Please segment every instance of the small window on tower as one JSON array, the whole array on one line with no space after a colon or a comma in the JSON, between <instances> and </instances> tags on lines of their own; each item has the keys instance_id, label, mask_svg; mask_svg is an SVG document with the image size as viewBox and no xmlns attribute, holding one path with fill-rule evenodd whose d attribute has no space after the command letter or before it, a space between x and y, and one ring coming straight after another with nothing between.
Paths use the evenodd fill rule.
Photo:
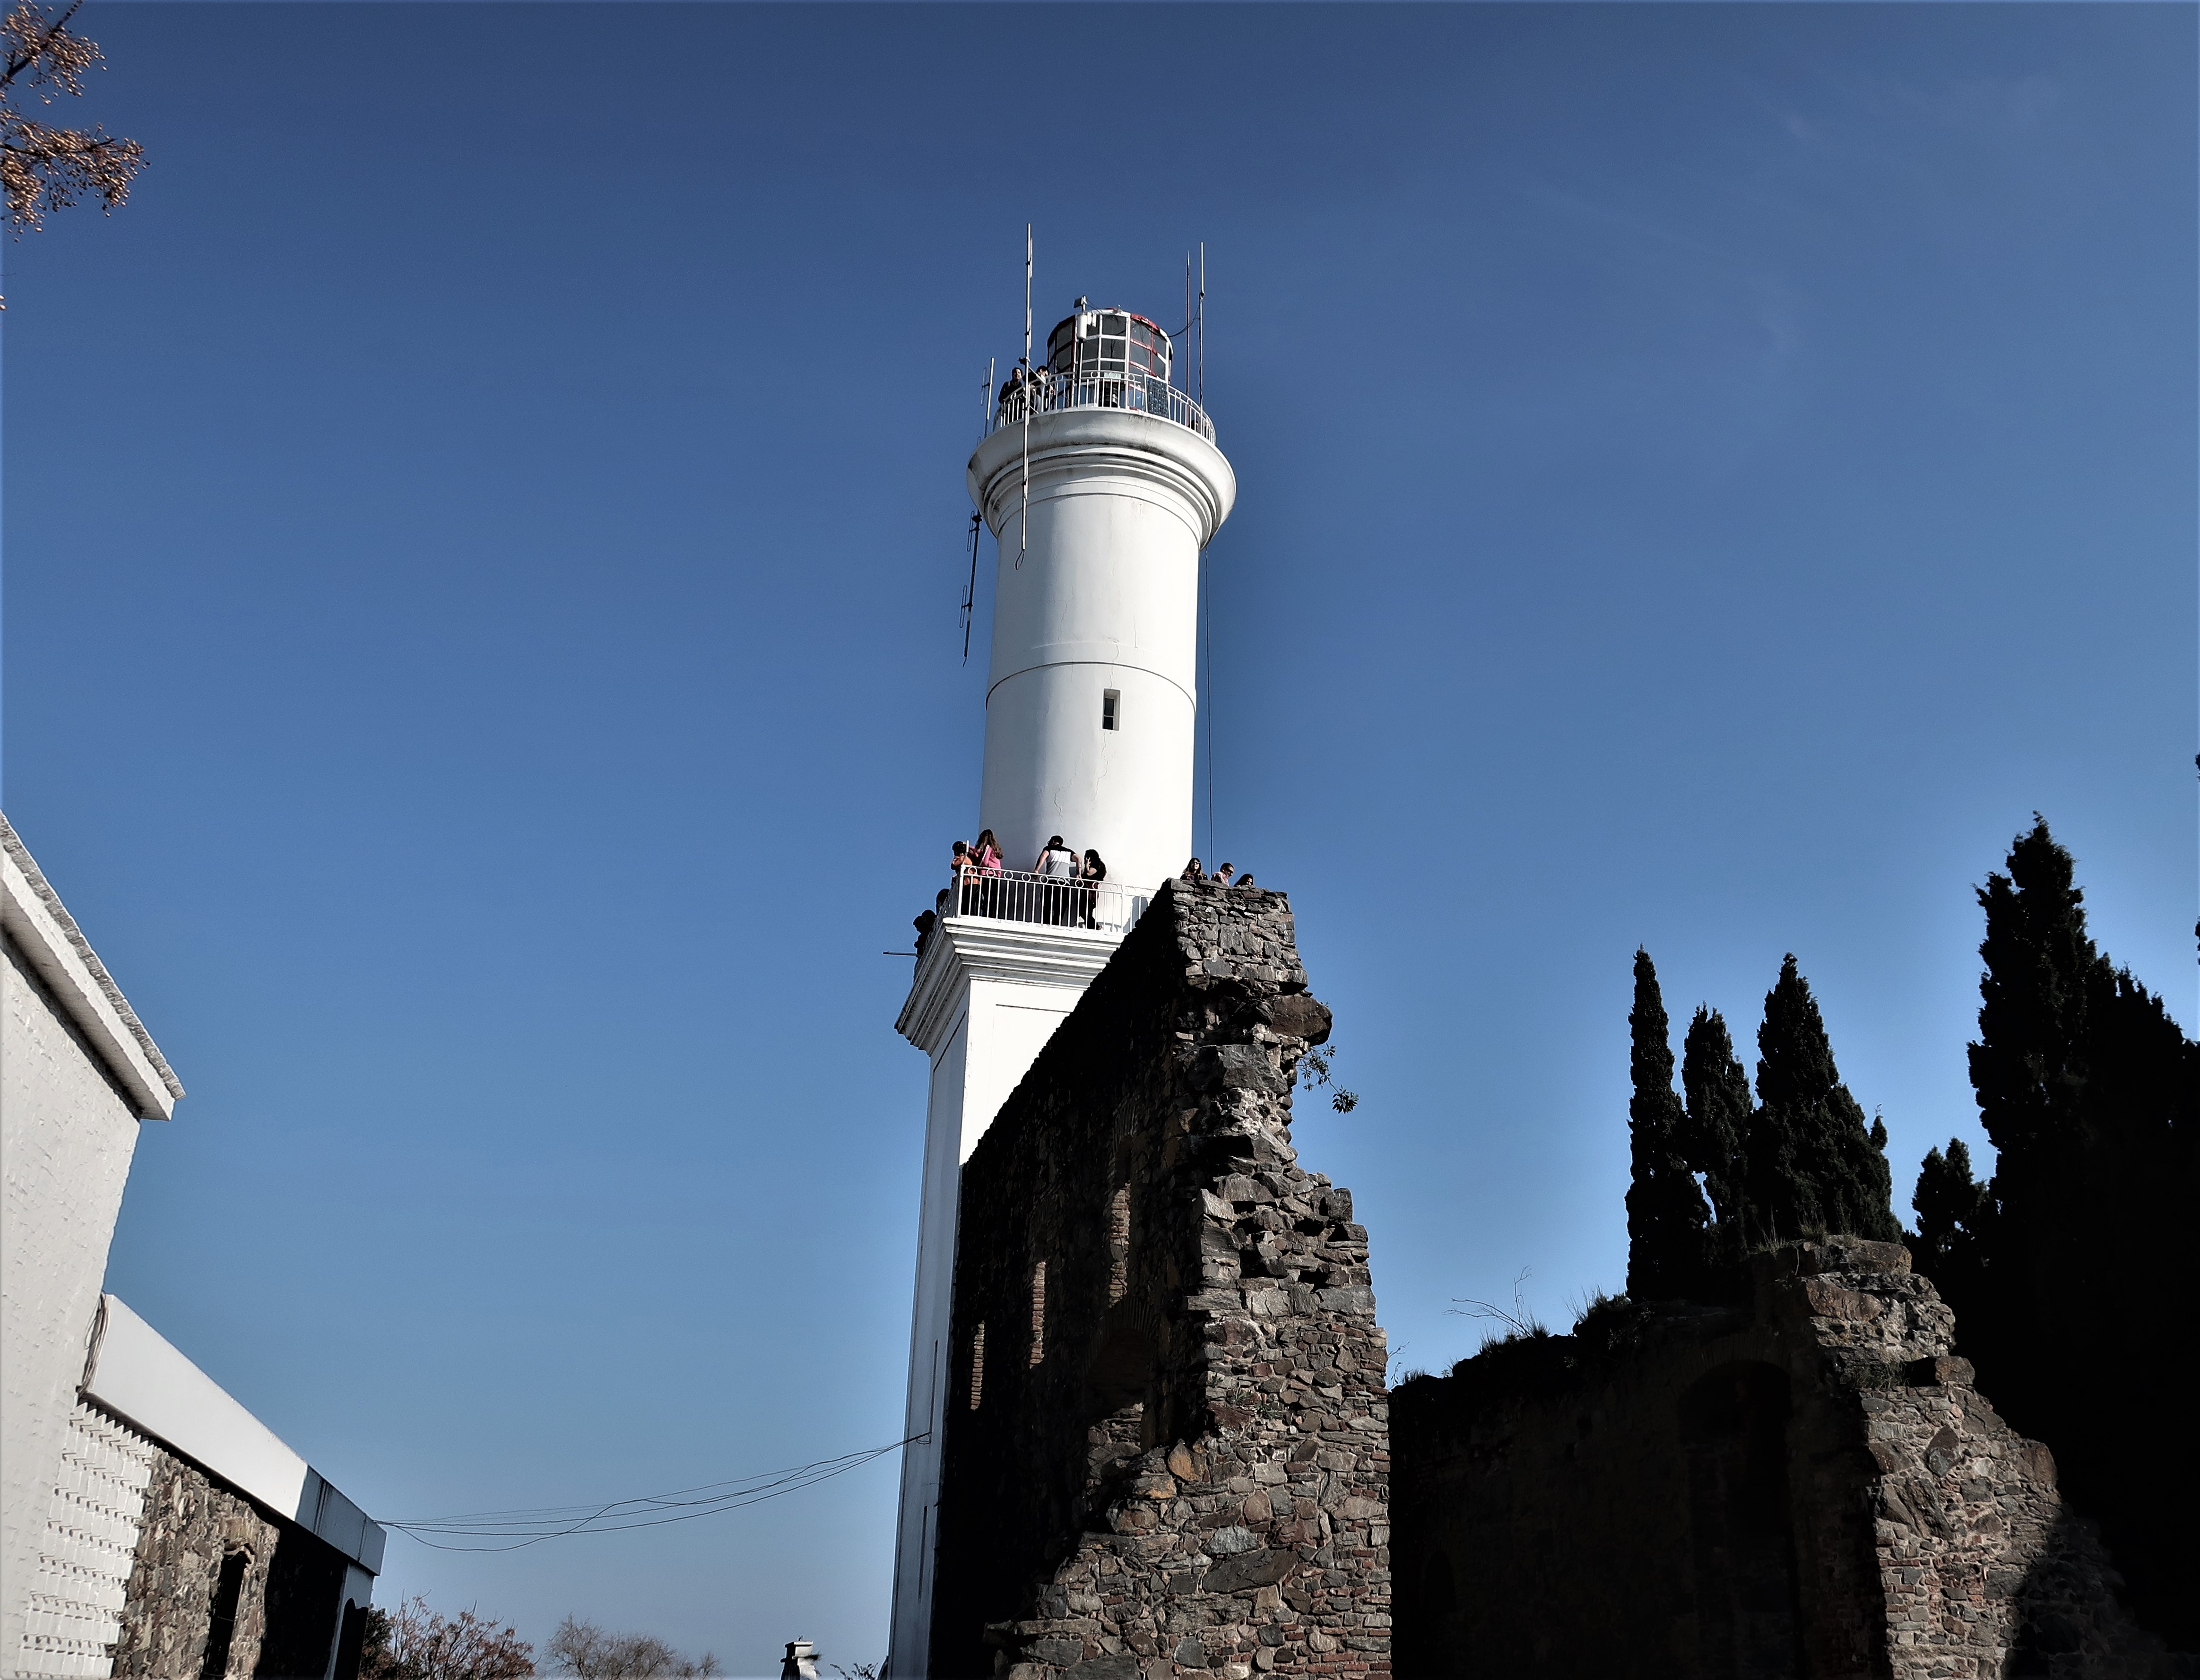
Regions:
<instances>
[{"instance_id":1,"label":"small window on tower","mask_svg":"<svg viewBox=\"0 0 2200 1680\"><path fill-rule=\"evenodd\" d=\"M1108 690L1103 693L1102 723L1103 730L1114 731L1120 728L1120 691Z\"/></svg>"}]
</instances>

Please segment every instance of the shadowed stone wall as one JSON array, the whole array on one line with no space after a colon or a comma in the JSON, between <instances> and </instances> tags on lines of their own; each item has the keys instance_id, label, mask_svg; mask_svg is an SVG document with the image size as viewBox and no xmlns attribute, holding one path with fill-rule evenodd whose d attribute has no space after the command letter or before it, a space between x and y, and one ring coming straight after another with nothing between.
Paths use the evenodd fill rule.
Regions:
<instances>
[{"instance_id":1,"label":"shadowed stone wall","mask_svg":"<svg viewBox=\"0 0 2200 1680\"><path fill-rule=\"evenodd\" d=\"M1779 1249L1752 1261L1746 1302L1730 1306L1619 1304L1589 1313L1573 1336L1514 1339L1461 1362L1448 1379L1416 1378L1394 1394L1399 1672L1405 1676L1665 1677L1729 1680L2042 1677L2052 1680L2165 1680L2200 1671L2133 1626L2116 1603L2117 1578L2089 1528L2062 1507L2048 1450L2011 1432L1972 1384L1969 1362L1951 1355L1954 1319L1899 1244L1835 1240Z\"/></svg>"},{"instance_id":2,"label":"shadowed stone wall","mask_svg":"<svg viewBox=\"0 0 2200 1680\"><path fill-rule=\"evenodd\" d=\"M294 1522L279 1519L192 1463L155 1445L152 1478L148 1486L112 1673L140 1680L317 1680L325 1673L348 1568L342 1553ZM219 1646L219 1613L229 1612L225 1660L210 1664L210 1646Z\"/></svg>"},{"instance_id":3,"label":"shadowed stone wall","mask_svg":"<svg viewBox=\"0 0 2200 1680\"><path fill-rule=\"evenodd\" d=\"M1390 1632L1386 1353L1349 1193L1299 1168L1289 1131L1292 1076L1302 1052L1327 1036L1329 1013L1308 995L1282 894L1178 883L1163 892L1043 1051L963 1168L932 1645L934 1677L1154 1680L1177 1675L1388 1674Z\"/></svg>"}]
</instances>

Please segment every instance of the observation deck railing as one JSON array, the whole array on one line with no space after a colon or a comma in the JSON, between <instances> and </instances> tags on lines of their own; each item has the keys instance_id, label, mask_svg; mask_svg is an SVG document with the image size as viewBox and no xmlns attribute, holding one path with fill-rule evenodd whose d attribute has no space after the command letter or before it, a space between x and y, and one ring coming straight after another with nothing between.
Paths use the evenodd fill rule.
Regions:
<instances>
[{"instance_id":1,"label":"observation deck railing","mask_svg":"<svg viewBox=\"0 0 2200 1680\"><path fill-rule=\"evenodd\" d=\"M1141 412L1187 429L1214 442L1215 427L1197 402L1162 377L1137 372L1082 372L1074 375L1050 372L1037 373L1030 383L1013 385L1004 393L995 409L989 430L997 431L1023 423L1027 403L1033 417L1080 409L1114 409Z\"/></svg>"},{"instance_id":2,"label":"observation deck railing","mask_svg":"<svg viewBox=\"0 0 2200 1680\"><path fill-rule=\"evenodd\" d=\"M967 872L951 885L943 916L983 918L1085 929L1120 935L1129 931L1150 903L1155 889L1107 881L1093 881L1004 869L997 873Z\"/></svg>"}]
</instances>

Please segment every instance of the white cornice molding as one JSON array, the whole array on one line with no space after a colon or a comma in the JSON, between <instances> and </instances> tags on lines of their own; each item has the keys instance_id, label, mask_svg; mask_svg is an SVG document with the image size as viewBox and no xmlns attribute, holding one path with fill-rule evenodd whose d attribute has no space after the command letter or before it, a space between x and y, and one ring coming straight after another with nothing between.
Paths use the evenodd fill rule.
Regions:
<instances>
[{"instance_id":1,"label":"white cornice molding","mask_svg":"<svg viewBox=\"0 0 2200 1680\"><path fill-rule=\"evenodd\" d=\"M130 1426L219 1476L266 1507L311 1530L371 1573L380 1572L387 1533L247 1408L116 1297L102 1293L80 1389L84 1396Z\"/></svg>"},{"instance_id":2,"label":"white cornice molding","mask_svg":"<svg viewBox=\"0 0 2200 1680\"><path fill-rule=\"evenodd\" d=\"M1134 411L1078 407L1033 418L1029 429L1030 484L1036 497L1052 494L1074 473L1080 479L1100 469L1161 489L1192 529L1197 546L1203 548L1232 511L1236 494L1234 471L1217 447L1187 428ZM1007 519L1011 495L1023 483L1024 430L1020 424L992 433L980 444L966 470L967 488L997 536Z\"/></svg>"},{"instance_id":3,"label":"white cornice molding","mask_svg":"<svg viewBox=\"0 0 2200 1680\"><path fill-rule=\"evenodd\" d=\"M0 816L0 927L23 953L133 1105L138 1119L169 1119L184 1089L152 1039L4 816Z\"/></svg>"},{"instance_id":4,"label":"white cornice molding","mask_svg":"<svg viewBox=\"0 0 2200 1680\"><path fill-rule=\"evenodd\" d=\"M1122 941L1120 934L980 917L954 917L939 923L928 942L895 1027L904 1038L930 1056L937 1056L952 1033L972 982L979 980L1083 990L1103 969Z\"/></svg>"}]
</instances>

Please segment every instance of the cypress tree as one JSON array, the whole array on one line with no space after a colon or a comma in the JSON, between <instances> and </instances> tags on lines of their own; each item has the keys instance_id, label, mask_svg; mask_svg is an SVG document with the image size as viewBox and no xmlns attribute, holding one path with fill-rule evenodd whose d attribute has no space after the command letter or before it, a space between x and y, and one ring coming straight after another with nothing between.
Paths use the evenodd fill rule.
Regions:
<instances>
[{"instance_id":1,"label":"cypress tree","mask_svg":"<svg viewBox=\"0 0 2200 1680\"><path fill-rule=\"evenodd\" d=\"M1630 1241L1627 1293L1638 1299L1669 1298L1697 1293L1702 1279L1707 1216L1701 1195L1680 1149L1684 1110L1673 1086L1674 1060L1670 1045L1670 1024L1651 957L1640 948L1634 957L1634 1006L1630 1015L1632 1092L1630 1107L1631 1179L1626 1199Z\"/></svg>"},{"instance_id":2,"label":"cypress tree","mask_svg":"<svg viewBox=\"0 0 2200 1680\"><path fill-rule=\"evenodd\" d=\"M1975 1180L1969 1150L1961 1139L1951 1139L1945 1154L1936 1148L1924 1156L1910 1204L1918 1219L1914 1253L1918 1267L1931 1278L1963 1319L1967 1297L1975 1297L1992 1204L1988 1188Z\"/></svg>"},{"instance_id":3,"label":"cypress tree","mask_svg":"<svg viewBox=\"0 0 2200 1680\"><path fill-rule=\"evenodd\" d=\"M1711 1256L1719 1262L1738 1259L1746 1248L1747 1206L1744 1142L1753 1104L1747 1076L1734 1051L1729 1029L1721 1013L1700 1004L1685 1037L1682 1077L1686 1099L1682 1153L1691 1167L1704 1176L1716 1222L1710 1238Z\"/></svg>"},{"instance_id":4,"label":"cypress tree","mask_svg":"<svg viewBox=\"0 0 2200 1680\"><path fill-rule=\"evenodd\" d=\"M1842 1233L1881 1240L1899 1240L1901 1233L1890 1206L1891 1174L1884 1157L1884 1125L1866 1127L1862 1109L1841 1082L1817 1004L1791 954L1785 957L1778 980L1766 997L1764 1019L1758 1033L1758 1100L1745 1144L1746 1195L1763 1230L1747 1232L1752 1240L1781 1240L1811 1234Z\"/></svg>"},{"instance_id":5,"label":"cypress tree","mask_svg":"<svg viewBox=\"0 0 2200 1680\"><path fill-rule=\"evenodd\" d=\"M2087 1080L2086 1032L2090 1003L2108 969L2087 934L2073 858L2054 839L2036 811L2034 828L2015 841L2008 858L2009 875L1992 872L1976 896L1986 917L1979 1039L1969 1046L1969 1072L1983 1126L1999 1154L1997 1174L2019 1192L2021 1223L2053 1203L2052 1186L2074 1168L2079 1141L2075 1109Z\"/></svg>"},{"instance_id":6,"label":"cypress tree","mask_svg":"<svg viewBox=\"0 0 2200 1680\"><path fill-rule=\"evenodd\" d=\"M2200 1571L2200 1547L2186 1514L2200 1500L2200 1450L2191 1427L2183 1334L2200 1281L2188 1228L2200 1191L2200 1051L2147 988L2096 948L2088 934L2073 859L2037 812L2033 828L2013 840L2004 875L1992 872L1976 896L1986 919L1978 1039L1969 1046L1969 1070L1981 1121L1999 1156L1973 1250L1977 1268L1934 1274L1958 1314L1958 1331L1985 1385L2016 1426L2054 1448L2072 1503L2101 1522L2141 1622L2180 1647L2200 1642L2200 1607L2188 1585ZM2115 1350L2113 1381L2041 1332L2048 1326L2078 1326L2087 1345ZM2134 1440L2149 1443L2143 1460L2128 1450Z\"/></svg>"}]
</instances>

